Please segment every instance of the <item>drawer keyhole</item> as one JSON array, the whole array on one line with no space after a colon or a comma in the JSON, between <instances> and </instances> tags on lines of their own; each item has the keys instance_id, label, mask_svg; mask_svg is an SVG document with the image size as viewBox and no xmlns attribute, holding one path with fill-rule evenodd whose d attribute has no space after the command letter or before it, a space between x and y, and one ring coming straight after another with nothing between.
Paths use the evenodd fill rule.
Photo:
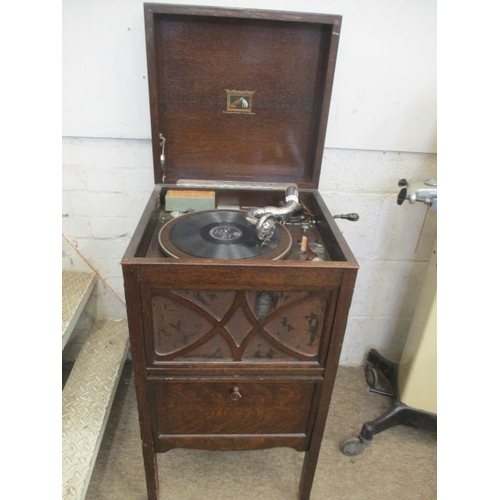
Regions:
<instances>
[{"instance_id":1,"label":"drawer keyhole","mask_svg":"<svg viewBox=\"0 0 500 500\"><path fill-rule=\"evenodd\" d=\"M230 398L234 401L238 401L242 396L239 390L239 388L238 386L234 386Z\"/></svg>"}]
</instances>

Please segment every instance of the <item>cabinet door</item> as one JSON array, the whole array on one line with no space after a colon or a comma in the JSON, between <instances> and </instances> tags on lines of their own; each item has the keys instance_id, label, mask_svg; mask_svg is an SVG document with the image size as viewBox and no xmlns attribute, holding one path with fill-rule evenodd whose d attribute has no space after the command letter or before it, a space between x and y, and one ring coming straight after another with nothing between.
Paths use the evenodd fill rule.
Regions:
<instances>
[{"instance_id":1,"label":"cabinet door","mask_svg":"<svg viewBox=\"0 0 500 500\"><path fill-rule=\"evenodd\" d=\"M155 365L174 362L242 362L256 363L309 361L317 365L321 364L331 328L336 293L329 291L277 291L255 290L193 290L153 288L146 287L143 291L144 328L147 333L148 364Z\"/></svg>"}]
</instances>

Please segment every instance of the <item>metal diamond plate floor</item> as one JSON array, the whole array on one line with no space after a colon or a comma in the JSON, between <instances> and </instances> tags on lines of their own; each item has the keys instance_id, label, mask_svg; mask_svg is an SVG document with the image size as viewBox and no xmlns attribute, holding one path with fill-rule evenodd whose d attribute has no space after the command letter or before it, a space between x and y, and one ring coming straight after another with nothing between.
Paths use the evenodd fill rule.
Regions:
<instances>
[{"instance_id":1,"label":"metal diamond plate floor","mask_svg":"<svg viewBox=\"0 0 500 500\"><path fill-rule=\"evenodd\" d=\"M127 320L104 320L96 324L80 353L63 391L62 402L62 432L63 500L75 500L84 498L117 386L129 346Z\"/></svg>"},{"instance_id":2,"label":"metal diamond plate floor","mask_svg":"<svg viewBox=\"0 0 500 500\"><path fill-rule=\"evenodd\" d=\"M92 291L97 280L96 274L88 272L64 271L62 273L62 347L64 348L78 319L79 315Z\"/></svg>"}]
</instances>

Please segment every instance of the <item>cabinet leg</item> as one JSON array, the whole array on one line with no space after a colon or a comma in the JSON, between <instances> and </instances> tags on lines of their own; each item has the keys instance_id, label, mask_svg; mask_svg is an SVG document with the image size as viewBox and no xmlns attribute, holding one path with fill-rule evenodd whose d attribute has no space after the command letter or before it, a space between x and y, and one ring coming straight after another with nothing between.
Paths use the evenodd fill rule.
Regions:
<instances>
[{"instance_id":1,"label":"cabinet leg","mask_svg":"<svg viewBox=\"0 0 500 500\"><path fill-rule=\"evenodd\" d=\"M299 500L309 500L311 492L319 454L319 450L311 449L305 453L301 477L299 488Z\"/></svg>"},{"instance_id":2,"label":"cabinet leg","mask_svg":"<svg viewBox=\"0 0 500 500\"><path fill-rule=\"evenodd\" d=\"M156 454L154 450L153 446L143 443L143 455L147 490L148 496L148 500L159 500L158 470L157 465Z\"/></svg>"}]
</instances>

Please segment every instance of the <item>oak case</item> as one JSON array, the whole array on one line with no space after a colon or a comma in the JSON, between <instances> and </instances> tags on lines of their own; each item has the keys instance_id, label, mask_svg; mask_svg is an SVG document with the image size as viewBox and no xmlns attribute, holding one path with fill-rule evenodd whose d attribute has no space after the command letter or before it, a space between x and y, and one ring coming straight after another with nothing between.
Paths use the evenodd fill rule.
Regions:
<instances>
[{"instance_id":1,"label":"oak case","mask_svg":"<svg viewBox=\"0 0 500 500\"><path fill-rule=\"evenodd\" d=\"M287 446L305 452L299 495L302 500L309 498L343 341L358 265L317 189L341 23L341 16L145 4L145 15L155 179L156 184L122 262L132 354L149 500L159 499L156 454L177 447L223 450L245 450ZM298 185L300 199L310 217L308 224L287 224L293 241L290 252L281 260L185 258L166 257L159 248L158 234L171 217L163 205L168 189L185 189L179 179L196 181L189 189L213 189L217 209L231 207L239 210L277 204L283 199L282 185ZM300 238L305 234L323 249L322 260L300 260ZM251 108L240 113L228 91L235 97L252 96Z\"/></svg>"}]
</instances>

